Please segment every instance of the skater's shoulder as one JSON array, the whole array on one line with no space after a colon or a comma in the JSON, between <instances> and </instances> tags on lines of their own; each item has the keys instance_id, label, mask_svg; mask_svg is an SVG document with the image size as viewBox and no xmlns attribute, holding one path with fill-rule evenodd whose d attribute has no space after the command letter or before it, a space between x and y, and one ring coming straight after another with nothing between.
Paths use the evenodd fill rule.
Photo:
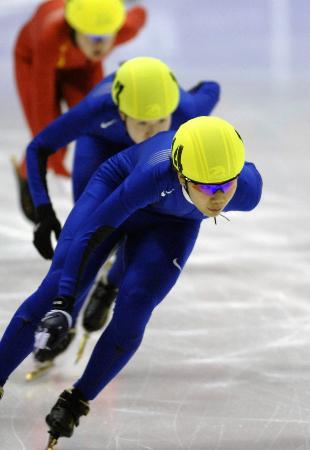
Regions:
<instances>
[{"instance_id":1,"label":"skater's shoulder","mask_svg":"<svg viewBox=\"0 0 310 450\"><path fill-rule=\"evenodd\" d=\"M36 31L40 33L40 40L46 41L47 40L57 39L57 36L63 36L63 34L69 35L69 28L65 20L64 15L64 4L63 0L50 0L43 3L38 7L29 23Z\"/></svg>"},{"instance_id":2,"label":"skater's shoulder","mask_svg":"<svg viewBox=\"0 0 310 450\"><path fill-rule=\"evenodd\" d=\"M113 82L116 73L112 73L104 78L92 88L92 90L88 93L87 98L94 99L104 100L108 99L112 101L111 91Z\"/></svg>"},{"instance_id":3,"label":"skater's shoulder","mask_svg":"<svg viewBox=\"0 0 310 450\"><path fill-rule=\"evenodd\" d=\"M263 183L261 175L253 162L246 162L238 178L238 183L236 192L234 196L230 202L227 206L226 210L230 210L249 211L255 208L259 203L261 199Z\"/></svg>"},{"instance_id":4,"label":"skater's shoulder","mask_svg":"<svg viewBox=\"0 0 310 450\"><path fill-rule=\"evenodd\" d=\"M132 178L143 179L147 183L156 180L158 181L163 180L170 176L171 166L171 143L174 133L168 132L163 132L139 144L135 144L129 147L110 158L109 162L109 166L113 167L113 171L120 172Z\"/></svg>"},{"instance_id":5,"label":"skater's shoulder","mask_svg":"<svg viewBox=\"0 0 310 450\"><path fill-rule=\"evenodd\" d=\"M171 143L175 132L171 131L164 131L166 132L161 132L139 144L134 145L122 153L132 161L133 165L142 170L149 171L158 171L166 165L170 165Z\"/></svg>"},{"instance_id":6,"label":"skater's shoulder","mask_svg":"<svg viewBox=\"0 0 310 450\"><path fill-rule=\"evenodd\" d=\"M105 78L101 81L90 91L82 102L85 106L85 108L90 110L94 113L100 114L102 117L102 119L109 119L109 117L119 121L121 120L117 107L113 101L111 93L111 89L113 81L113 75ZM110 127L110 122L107 126L103 125L102 128L104 129Z\"/></svg>"}]
</instances>

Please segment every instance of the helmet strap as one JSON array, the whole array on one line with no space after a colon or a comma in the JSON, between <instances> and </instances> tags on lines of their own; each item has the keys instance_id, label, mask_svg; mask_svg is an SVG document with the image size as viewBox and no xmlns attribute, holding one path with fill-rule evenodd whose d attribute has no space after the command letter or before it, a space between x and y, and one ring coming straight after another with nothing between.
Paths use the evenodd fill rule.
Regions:
<instances>
[{"instance_id":1,"label":"helmet strap","mask_svg":"<svg viewBox=\"0 0 310 450\"><path fill-rule=\"evenodd\" d=\"M184 187L186 191L190 198L190 195L188 187L188 181L185 177L184 181L185 181Z\"/></svg>"}]
</instances>

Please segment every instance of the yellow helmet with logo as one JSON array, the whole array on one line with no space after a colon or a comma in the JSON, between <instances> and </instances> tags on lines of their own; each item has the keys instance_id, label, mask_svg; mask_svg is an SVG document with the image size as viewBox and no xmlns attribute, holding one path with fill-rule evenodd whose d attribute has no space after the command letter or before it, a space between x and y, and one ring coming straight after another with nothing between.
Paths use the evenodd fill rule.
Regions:
<instances>
[{"instance_id":1,"label":"yellow helmet with logo","mask_svg":"<svg viewBox=\"0 0 310 450\"><path fill-rule=\"evenodd\" d=\"M166 117L172 113L178 106L180 96L179 87L177 82L169 67L159 59L150 57L137 57L124 62L117 71L112 86L112 95L114 103L117 104L121 112L137 120L155 120Z\"/></svg>"},{"instance_id":2,"label":"yellow helmet with logo","mask_svg":"<svg viewBox=\"0 0 310 450\"><path fill-rule=\"evenodd\" d=\"M66 0L65 5L65 19L72 28L83 34L94 35L96 36L114 34L120 29L124 22L126 14L124 5L122 0Z\"/></svg>"},{"instance_id":3,"label":"yellow helmet with logo","mask_svg":"<svg viewBox=\"0 0 310 450\"><path fill-rule=\"evenodd\" d=\"M241 172L245 159L245 150L243 142L240 136L231 124L224 120L217 117L202 116L190 120L180 126L175 135L172 144L172 162L177 171L190 180L198 183L209 184L223 183L236 177Z\"/></svg>"}]
</instances>

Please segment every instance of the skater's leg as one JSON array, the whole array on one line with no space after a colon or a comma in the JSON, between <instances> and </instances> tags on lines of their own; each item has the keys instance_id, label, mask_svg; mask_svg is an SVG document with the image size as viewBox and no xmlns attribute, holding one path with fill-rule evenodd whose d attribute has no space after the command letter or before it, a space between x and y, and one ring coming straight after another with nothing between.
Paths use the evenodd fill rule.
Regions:
<instances>
[{"instance_id":1,"label":"skater's leg","mask_svg":"<svg viewBox=\"0 0 310 450\"><path fill-rule=\"evenodd\" d=\"M5 331L0 343L0 385L3 386L9 376L32 351L33 347L35 331L41 319L50 308L57 293L57 286L60 276L60 271L54 271L49 273L37 291L32 294L17 310Z\"/></svg>"},{"instance_id":2,"label":"skater's leg","mask_svg":"<svg viewBox=\"0 0 310 450\"><path fill-rule=\"evenodd\" d=\"M87 400L93 399L124 366L132 356L138 348L142 340L145 327L149 320L153 310L160 301L164 298L175 283L193 247L199 228L199 223L186 223L177 223L177 228L174 223L169 227L167 223L161 227L153 228L143 233L143 241L139 233L134 236L129 236L126 244L127 268L119 292L113 317L110 323L100 338L94 350L84 373L75 385L83 394Z\"/></svg>"},{"instance_id":3,"label":"skater's leg","mask_svg":"<svg viewBox=\"0 0 310 450\"><path fill-rule=\"evenodd\" d=\"M100 269L109 256L111 252L118 242L122 239L122 235L121 231L116 230L102 245L98 247L91 257L84 271L81 281L79 289L78 295L75 302L74 307L72 314L74 324L82 307L88 295L97 274Z\"/></svg>"},{"instance_id":4,"label":"skater's leg","mask_svg":"<svg viewBox=\"0 0 310 450\"><path fill-rule=\"evenodd\" d=\"M102 268L100 275L90 296L83 314L83 325L88 337L88 333L100 330L107 324L113 305L118 293L118 288L124 269L124 242L121 242L116 253L116 258L110 270L106 275L105 267L109 264L109 259Z\"/></svg>"},{"instance_id":5,"label":"skater's leg","mask_svg":"<svg viewBox=\"0 0 310 450\"><path fill-rule=\"evenodd\" d=\"M19 307L8 326L0 343L0 385L3 385L7 378L12 372L32 350L34 339L34 333L41 319L51 307L52 302L56 296L58 291L58 283L64 262L74 236L78 231L81 224L81 218L93 211L96 207L98 203L96 199L86 194L84 198L79 201L80 207L72 211L62 231L49 272L36 292L35 292ZM86 289L88 280L85 277L85 284L82 285L81 290Z\"/></svg>"},{"instance_id":6,"label":"skater's leg","mask_svg":"<svg viewBox=\"0 0 310 450\"><path fill-rule=\"evenodd\" d=\"M0 385L3 385L7 378L32 350L34 341L34 333L41 319L51 307L52 303L58 292L58 284L64 262L72 241L71 233L75 231L78 226L78 217L75 222L73 212L71 218L72 224L64 227L62 238L58 242L52 264L48 273L39 287L30 297L23 302L17 310L5 331L0 343Z\"/></svg>"}]
</instances>

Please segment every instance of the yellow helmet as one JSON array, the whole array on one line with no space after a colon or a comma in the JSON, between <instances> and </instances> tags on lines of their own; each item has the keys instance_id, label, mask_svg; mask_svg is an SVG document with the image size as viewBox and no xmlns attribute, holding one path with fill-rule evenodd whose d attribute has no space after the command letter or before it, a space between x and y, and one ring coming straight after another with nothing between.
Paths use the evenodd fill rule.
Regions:
<instances>
[{"instance_id":1,"label":"yellow helmet","mask_svg":"<svg viewBox=\"0 0 310 450\"><path fill-rule=\"evenodd\" d=\"M66 0L65 5L65 19L72 28L83 34L94 35L107 35L116 33L124 23L126 14L124 5L122 0Z\"/></svg>"},{"instance_id":2,"label":"yellow helmet","mask_svg":"<svg viewBox=\"0 0 310 450\"><path fill-rule=\"evenodd\" d=\"M243 142L240 136L231 124L220 118L206 116L202 116L189 120L179 127L175 135L172 144L172 162L177 171L192 181L199 183L210 184L222 183L236 177L241 171L244 164L245 156L245 150Z\"/></svg>"},{"instance_id":3,"label":"yellow helmet","mask_svg":"<svg viewBox=\"0 0 310 450\"><path fill-rule=\"evenodd\" d=\"M150 57L137 57L124 62L117 71L112 86L112 97L114 102L124 114L138 120L156 120L170 115L177 107L179 103L180 94L178 84L170 69L165 63L158 59Z\"/></svg>"}]
</instances>

